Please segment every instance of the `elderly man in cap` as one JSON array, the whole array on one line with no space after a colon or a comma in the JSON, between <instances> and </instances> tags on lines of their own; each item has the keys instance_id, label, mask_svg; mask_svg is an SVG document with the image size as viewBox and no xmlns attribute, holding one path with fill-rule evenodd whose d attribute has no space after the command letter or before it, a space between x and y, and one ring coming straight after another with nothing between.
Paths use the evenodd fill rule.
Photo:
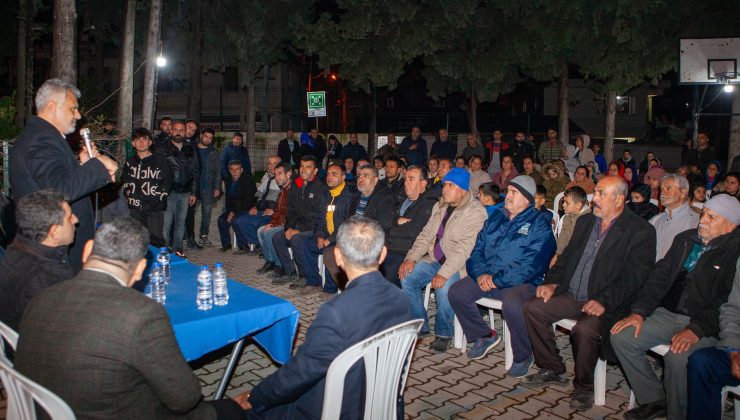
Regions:
<instances>
[{"instance_id":1,"label":"elderly man in cap","mask_svg":"<svg viewBox=\"0 0 740 420\"><path fill-rule=\"evenodd\" d=\"M611 342L639 405L625 413L625 419L639 419L666 416L670 419L685 418L687 413L687 365L689 356L696 350L717 345L720 328L719 313L721 305L727 302L735 274L735 264L740 254L740 233L736 229L740 221L740 204L736 198L720 194L706 202L697 229L690 229L677 235L665 257L658 261L638 293L638 299L631 305L631 314L615 324L611 330ZM659 344L671 344L670 351L664 355L663 381L656 375L645 353Z\"/></svg>"},{"instance_id":2,"label":"elderly man in cap","mask_svg":"<svg viewBox=\"0 0 740 420\"><path fill-rule=\"evenodd\" d=\"M414 317L425 319L420 332L421 337L431 334L424 302L424 289L430 282L435 291L437 309L436 320L436 338L430 348L436 352L445 352L449 346L453 332L453 324L454 314L447 297L450 287L466 275L465 263L474 247L476 237L487 218L487 212L481 203L473 197L469 191L470 175L465 169L454 168L443 179L442 197L438 203L434 205L430 218L414 242L399 269L399 277L402 281L402 288L411 301Z\"/></svg>"},{"instance_id":3,"label":"elderly man in cap","mask_svg":"<svg viewBox=\"0 0 740 420\"><path fill-rule=\"evenodd\" d=\"M467 356L472 359L480 359L502 339L482 319L475 301L481 298L493 298L503 301L503 315L511 331L514 362L508 374L517 378L525 376L533 362L532 351L523 312L524 304L534 297L536 287L542 283L549 261L556 249L556 243L550 224L550 219L533 207L536 184L531 177L520 174L508 183L504 208L495 209L478 236L475 246L467 263L468 276L450 288L449 301L463 328L466 338L474 344Z\"/></svg>"}]
</instances>

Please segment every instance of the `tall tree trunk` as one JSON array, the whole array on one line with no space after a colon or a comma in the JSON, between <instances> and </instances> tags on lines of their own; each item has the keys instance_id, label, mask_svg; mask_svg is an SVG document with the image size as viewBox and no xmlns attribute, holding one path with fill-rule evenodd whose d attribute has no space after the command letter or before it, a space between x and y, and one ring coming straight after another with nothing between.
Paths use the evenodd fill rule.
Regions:
<instances>
[{"instance_id":1,"label":"tall tree trunk","mask_svg":"<svg viewBox=\"0 0 740 420\"><path fill-rule=\"evenodd\" d=\"M245 144L247 145L254 144L255 138L255 128L256 124L255 111L255 81L252 73L252 78L247 83L246 90L247 90L246 113L246 135Z\"/></svg>"},{"instance_id":2,"label":"tall tree trunk","mask_svg":"<svg viewBox=\"0 0 740 420\"><path fill-rule=\"evenodd\" d=\"M469 101L468 106L467 115L469 124L470 132L474 134L479 143L481 142L480 134L478 130L477 123L477 111L478 101L475 90L471 89L468 100Z\"/></svg>"},{"instance_id":3,"label":"tall tree trunk","mask_svg":"<svg viewBox=\"0 0 740 420\"><path fill-rule=\"evenodd\" d=\"M126 0L125 3L123 27L122 27L121 56L119 79L119 86L120 88L117 99L117 123L120 131L127 137L132 133L133 91L134 45L135 35L136 0ZM122 140L119 145L118 154L119 162L123 162L125 147L125 142Z\"/></svg>"},{"instance_id":4,"label":"tall tree trunk","mask_svg":"<svg viewBox=\"0 0 740 420\"><path fill-rule=\"evenodd\" d=\"M271 130L268 128L269 116L269 86L270 82L269 71L269 64L265 64L263 67L263 90L261 110L261 122L260 131L265 132Z\"/></svg>"},{"instance_id":5,"label":"tall tree trunk","mask_svg":"<svg viewBox=\"0 0 740 420\"><path fill-rule=\"evenodd\" d=\"M376 144L377 122L377 107L376 88L371 85L371 92L368 96L370 100L370 121L369 125L368 134L367 150L370 156L373 157L376 151Z\"/></svg>"},{"instance_id":6,"label":"tall tree trunk","mask_svg":"<svg viewBox=\"0 0 740 420\"><path fill-rule=\"evenodd\" d=\"M151 130L153 128L153 124L155 109L156 84L157 70L156 64L157 52L160 41L160 35L162 4L162 0L152 0L150 7L149 25L147 39L146 58L143 93L142 98L142 126Z\"/></svg>"},{"instance_id":7,"label":"tall tree trunk","mask_svg":"<svg viewBox=\"0 0 740 420\"><path fill-rule=\"evenodd\" d=\"M196 121L200 122L201 118L202 98L202 80L203 76L202 55L203 40L202 39L202 26L203 14L201 11L201 1L196 1L194 5L195 20L193 30L193 48L191 53L190 74L190 94L188 98L188 117Z\"/></svg>"},{"instance_id":8,"label":"tall tree trunk","mask_svg":"<svg viewBox=\"0 0 740 420\"><path fill-rule=\"evenodd\" d=\"M76 36L77 15L76 10L76 0L54 0L53 25L52 64L51 74L53 78L57 78L73 84L77 84L77 60L76 53L77 49Z\"/></svg>"},{"instance_id":9,"label":"tall tree trunk","mask_svg":"<svg viewBox=\"0 0 740 420\"><path fill-rule=\"evenodd\" d=\"M732 163L734 157L740 155L740 93L737 92L733 94L732 105L732 113L735 114L731 117L729 143L728 146L728 163L727 167L729 168Z\"/></svg>"},{"instance_id":10,"label":"tall tree trunk","mask_svg":"<svg viewBox=\"0 0 740 420\"><path fill-rule=\"evenodd\" d=\"M568 64L565 63L559 77L558 88L558 93L559 105L558 109L559 123L559 138L560 142L566 145L569 144L569 73Z\"/></svg>"},{"instance_id":11,"label":"tall tree trunk","mask_svg":"<svg viewBox=\"0 0 740 420\"><path fill-rule=\"evenodd\" d=\"M609 91L607 95L605 127L605 134L603 151L607 164L613 160L615 130L616 108L616 91Z\"/></svg>"},{"instance_id":12,"label":"tall tree trunk","mask_svg":"<svg viewBox=\"0 0 740 420\"><path fill-rule=\"evenodd\" d=\"M17 49L17 77L15 99L15 126L23 127L26 115L26 60L27 45L29 28L28 21L30 15L28 12L29 4L28 0L19 0L18 30Z\"/></svg>"}]
</instances>

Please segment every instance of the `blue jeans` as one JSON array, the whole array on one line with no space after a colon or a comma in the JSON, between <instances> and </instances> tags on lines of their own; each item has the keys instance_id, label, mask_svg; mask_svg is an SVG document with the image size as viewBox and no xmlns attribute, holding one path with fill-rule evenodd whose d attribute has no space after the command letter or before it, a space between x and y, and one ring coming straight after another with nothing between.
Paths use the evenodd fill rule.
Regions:
<instances>
[{"instance_id":1,"label":"blue jeans","mask_svg":"<svg viewBox=\"0 0 740 420\"><path fill-rule=\"evenodd\" d=\"M209 229L210 225L213 206L213 199L212 195L206 199L200 198L199 202L201 209L201 220L200 225L199 232L201 236L209 234ZM207 195L203 194L201 195L204 197Z\"/></svg>"},{"instance_id":2,"label":"blue jeans","mask_svg":"<svg viewBox=\"0 0 740 420\"><path fill-rule=\"evenodd\" d=\"M185 226L188 210L188 205L189 193L177 193L171 192L167 198L167 208L164 213L164 221L163 234L166 242L175 250L182 250L182 243L185 233Z\"/></svg>"},{"instance_id":3,"label":"blue jeans","mask_svg":"<svg viewBox=\"0 0 740 420\"><path fill-rule=\"evenodd\" d=\"M231 224L227 221L228 217L228 212L223 212L217 220L220 237L222 247L229 247L231 243L230 228L234 228L238 248L243 250L247 245L246 239L239 230L233 222L240 216L235 214Z\"/></svg>"},{"instance_id":4,"label":"blue jeans","mask_svg":"<svg viewBox=\"0 0 740 420\"><path fill-rule=\"evenodd\" d=\"M282 234L284 230L283 226L272 227L268 227L263 226L258 229L257 234L264 259L268 262L281 266L273 245L272 238L275 234Z\"/></svg>"},{"instance_id":5,"label":"blue jeans","mask_svg":"<svg viewBox=\"0 0 740 420\"><path fill-rule=\"evenodd\" d=\"M424 307L424 290L426 285L430 283L441 267L438 262L430 262L421 261L416 263L414 269L401 281L402 289L410 300L414 318L424 318L424 323L421 330L426 332L430 331L427 313ZM448 291L453 284L460 280L459 272L457 272L449 278L441 289L434 289L437 311L435 319L435 335L439 337L444 337L448 338L453 336L453 330L454 312L448 300Z\"/></svg>"},{"instance_id":6,"label":"blue jeans","mask_svg":"<svg viewBox=\"0 0 740 420\"><path fill-rule=\"evenodd\" d=\"M721 393L723 386L738 386L740 382L732 375L730 357L728 352L716 347L710 347L697 350L690 356L687 367L688 375L688 420L706 420L721 419L724 408L722 406Z\"/></svg>"},{"instance_id":7,"label":"blue jeans","mask_svg":"<svg viewBox=\"0 0 740 420\"><path fill-rule=\"evenodd\" d=\"M259 212L253 216L248 213L245 213L237 218L235 222L235 227L238 228L241 233L249 244L258 244L259 242L257 231L260 227L266 224L271 220L271 216L262 215L262 212Z\"/></svg>"},{"instance_id":8,"label":"blue jeans","mask_svg":"<svg viewBox=\"0 0 740 420\"><path fill-rule=\"evenodd\" d=\"M472 342L479 338L486 337L491 333L490 325L482 320L476 301L481 298L492 298L502 301L502 313L511 334L511 343L514 356L514 362L524 362L533 353L529 338L523 310L525 303L534 297L536 287L531 284L523 284L501 289L495 288L488 292L484 292L478 285L476 281L469 277L465 277L451 288L449 294L449 301L462 327L468 341Z\"/></svg>"},{"instance_id":9,"label":"blue jeans","mask_svg":"<svg viewBox=\"0 0 740 420\"><path fill-rule=\"evenodd\" d=\"M286 273L291 274L295 272L294 266L297 266L299 277L305 277L305 273L301 270L305 264L301 261L303 257L301 253L300 246L305 239L309 237L313 237L313 231L308 231L306 232L300 232L293 235L289 241L283 233L273 236L273 243L274 249L282 267ZM293 259L290 255L289 248L293 251Z\"/></svg>"},{"instance_id":10,"label":"blue jeans","mask_svg":"<svg viewBox=\"0 0 740 420\"><path fill-rule=\"evenodd\" d=\"M307 284L313 286L321 286L321 274L318 268L318 259L328 247L319 249L317 243L317 239L312 236L308 236L292 250L300 271L304 274ZM331 275L327 273L325 277L327 281L324 286L324 291L328 293L337 293L337 284L331 279Z\"/></svg>"}]
</instances>

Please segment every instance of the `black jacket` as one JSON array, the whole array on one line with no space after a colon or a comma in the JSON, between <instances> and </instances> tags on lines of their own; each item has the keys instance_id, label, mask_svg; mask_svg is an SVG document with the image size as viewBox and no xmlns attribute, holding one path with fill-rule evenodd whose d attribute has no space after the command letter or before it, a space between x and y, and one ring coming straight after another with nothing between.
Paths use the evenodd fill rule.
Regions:
<instances>
[{"instance_id":1,"label":"black jacket","mask_svg":"<svg viewBox=\"0 0 740 420\"><path fill-rule=\"evenodd\" d=\"M82 268L81 258L82 249L87 240L92 239L94 235L94 217L90 194L111 181L103 164L98 159L92 159L83 165L80 165L65 139L57 129L48 122L36 116L30 116L27 121L26 127L16 140L10 155L10 184L14 203L27 194L46 188L52 188L65 194L68 198L73 212L79 220L74 243L70 248L70 263L76 272Z\"/></svg>"},{"instance_id":2,"label":"black jacket","mask_svg":"<svg viewBox=\"0 0 740 420\"><path fill-rule=\"evenodd\" d=\"M360 193L353 187L346 184L339 196L335 197L332 205L335 207L333 217L334 231L330 235L327 229L326 214L328 207L331 203L331 197L328 193L322 206L324 210L322 217L317 217L316 224L314 231L314 238L328 239L333 242L336 236L337 231L340 225L348 218L354 214L356 199Z\"/></svg>"},{"instance_id":3,"label":"black jacket","mask_svg":"<svg viewBox=\"0 0 740 420\"><path fill-rule=\"evenodd\" d=\"M338 156L342 163L348 158L352 158L354 163L356 164L358 160L364 159L369 161L369 156L364 146L358 143L353 145L351 142L343 146Z\"/></svg>"},{"instance_id":4,"label":"black jacket","mask_svg":"<svg viewBox=\"0 0 740 420\"><path fill-rule=\"evenodd\" d=\"M44 289L62 281L72 278L75 274L67 259L67 246L51 248L17 234L13 242L6 251L4 258L0 262L0 320L14 330L18 331L22 315L29 301Z\"/></svg>"},{"instance_id":5,"label":"black jacket","mask_svg":"<svg viewBox=\"0 0 740 420\"><path fill-rule=\"evenodd\" d=\"M388 229L386 235L386 245L389 251L405 256L408 251L412 246L416 238L423 229L431 215L433 206L438 202L439 197L434 190L427 190L413 203L409 207L406 211L403 217L411 219L408 223L398 224L398 220L400 216L400 210L405 198L405 197L396 202L392 215L392 224Z\"/></svg>"},{"instance_id":6,"label":"black jacket","mask_svg":"<svg viewBox=\"0 0 740 420\"><path fill-rule=\"evenodd\" d=\"M445 142L438 139L432 144L430 153L430 157L434 156L440 159L444 158L454 161L457 155L457 144L448 138Z\"/></svg>"},{"instance_id":7,"label":"black jacket","mask_svg":"<svg viewBox=\"0 0 740 420\"><path fill-rule=\"evenodd\" d=\"M329 191L326 185L317 179L309 182L304 182L302 178L297 178L290 190L288 194L288 201L285 225L285 229L295 229L301 232L311 232L315 230L317 222L320 218L325 218L327 198L329 197Z\"/></svg>"},{"instance_id":8,"label":"black jacket","mask_svg":"<svg viewBox=\"0 0 740 420\"><path fill-rule=\"evenodd\" d=\"M173 175L173 180L172 193L186 193L199 197L199 179L200 173L199 162L195 148L190 143L183 141L181 150L177 148L172 141L160 144L155 150L155 153L159 153L164 155L170 164Z\"/></svg>"},{"instance_id":9,"label":"black jacket","mask_svg":"<svg viewBox=\"0 0 740 420\"><path fill-rule=\"evenodd\" d=\"M588 297L604 306L605 311L601 318L602 337L608 337L612 325L629 314L632 303L636 300L638 292L654 265L656 250L656 234L654 228L645 220L636 215L626 207L615 221L595 257L588 285ZM597 218L590 213L578 218L574 230L571 241L546 275L544 284L557 284L555 295L568 293L569 285ZM602 357L611 360L616 360L611 351L610 339L602 339Z\"/></svg>"},{"instance_id":10,"label":"black jacket","mask_svg":"<svg viewBox=\"0 0 740 420\"><path fill-rule=\"evenodd\" d=\"M136 155L126 161L121 176L124 193L127 199L128 207L145 212L164 211L167 207L167 197L172 187L173 177L171 168L166 158L160 154L152 154L151 156L141 159Z\"/></svg>"},{"instance_id":11,"label":"black jacket","mask_svg":"<svg viewBox=\"0 0 740 420\"><path fill-rule=\"evenodd\" d=\"M684 264L694 244L702 244L697 234L697 229L691 229L681 233L674 238L672 245L665 257L657 262L640 291L638 299L632 306L632 312L648 318L657 307L661 306L675 313L683 313L691 317L687 327L699 337L716 337L719 333L719 307L727 301L733 284L737 260L740 253L740 231L736 230L731 233L716 238L708 244L708 249L701 255L692 272L684 276L680 274L684 271Z\"/></svg>"},{"instance_id":12,"label":"black jacket","mask_svg":"<svg viewBox=\"0 0 740 420\"><path fill-rule=\"evenodd\" d=\"M399 289L387 281L377 271L358 277L348 284L346 290L320 307L306 334L306 339L289 362L259 383L252 391L249 400L252 407L249 418L272 419L320 419L322 411L326 374L331 363L343 351L356 343L390 327L413 319L409 301ZM365 384L364 369L354 366L346 375L344 393L334 397L342 399L340 419L359 419L364 416Z\"/></svg>"},{"instance_id":13,"label":"black jacket","mask_svg":"<svg viewBox=\"0 0 740 420\"><path fill-rule=\"evenodd\" d=\"M372 219L376 221L380 224L385 232L391 227L394 218L389 216L389 210L394 208L396 203L396 197L386 185L382 181L378 181L370 197L364 212L364 216ZM353 205L353 209L356 209L359 204L361 194L358 194Z\"/></svg>"},{"instance_id":14,"label":"black jacket","mask_svg":"<svg viewBox=\"0 0 740 420\"><path fill-rule=\"evenodd\" d=\"M236 182L230 177L225 180L225 212L232 212L236 214L247 212L253 207L255 203L256 185L250 174L244 171Z\"/></svg>"},{"instance_id":15,"label":"black jacket","mask_svg":"<svg viewBox=\"0 0 740 420\"><path fill-rule=\"evenodd\" d=\"M533 145L525 140L520 142L515 140L509 145L508 151L504 154L510 156L519 174L524 174L523 159L527 156L534 158L536 154Z\"/></svg>"},{"instance_id":16,"label":"black jacket","mask_svg":"<svg viewBox=\"0 0 740 420\"><path fill-rule=\"evenodd\" d=\"M283 163L284 162L290 164L292 156L293 164L293 168L297 168L299 166L300 158L300 145L298 141L292 140L294 147L291 153L287 137L279 142L277 153Z\"/></svg>"}]
</instances>

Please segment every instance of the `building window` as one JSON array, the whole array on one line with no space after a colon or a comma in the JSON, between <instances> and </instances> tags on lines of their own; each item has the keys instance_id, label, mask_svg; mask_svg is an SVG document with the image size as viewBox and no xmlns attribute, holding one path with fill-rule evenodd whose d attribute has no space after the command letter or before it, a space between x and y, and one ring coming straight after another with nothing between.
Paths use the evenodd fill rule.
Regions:
<instances>
[{"instance_id":1,"label":"building window","mask_svg":"<svg viewBox=\"0 0 740 420\"><path fill-rule=\"evenodd\" d=\"M634 97L626 96L616 96L616 110L617 114L631 114L629 115L635 114L635 102L636 102Z\"/></svg>"}]
</instances>

